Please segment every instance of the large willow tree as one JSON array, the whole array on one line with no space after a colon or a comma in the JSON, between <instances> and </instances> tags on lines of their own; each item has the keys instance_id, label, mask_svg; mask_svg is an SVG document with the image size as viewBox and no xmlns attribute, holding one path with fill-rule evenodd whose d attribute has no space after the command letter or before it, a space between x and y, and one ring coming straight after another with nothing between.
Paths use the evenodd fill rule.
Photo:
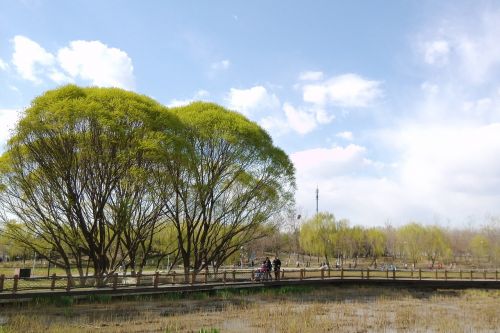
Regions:
<instances>
[{"instance_id":1,"label":"large willow tree","mask_svg":"<svg viewBox=\"0 0 500 333\"><path fill-rule=\"evenodd\" d=\"M184 125L179 135L183 142L172 151L169 144L164 150L165 163L158 176L165 184L158 193L163 199L166 217L177 229L178 245L186 273L193 267L195 274L212 263L218 266L237 251L244 245L262 236L265 229L263 225L267 224L293 202L294 178L294 167L286 154L274 145L271 138L263 129L240 114L225 109L215 104L197 102L186 106L170 110Z\"/></svg>"},{"instance_id":2,"label":"large willow tree","mask_svg":"<svg viewBox=\"0 0 500 333\"><path fill-rule=\"evenodd\" d=\"M19 123L0 162L0 199L6 235L55 264L66 269L69 275L74 267L82 278L90 267L97 277L107 276L123 265L139 272L153 255L161 257L170 251L176 251L174 258L181 257L187 273L193 266L196 273L211 262L220 264L246 244L263 235L264 227L293 202L294 168L287 155L274 145L269 135L256 124L242 116L214 104L195 103L185 107L169 110L149 98L119 89L99 88L82 88L70 85L46 93L34 100ZM175 250L160 240L176 238Z\"/></svg>"},{"instance_id":3,"label":"large willow tree","mask_svg":"<svg viewBox=\"0 0 500 333\"><path fill-rule=\"evenodd\" d=\"M20 121L1 160L1 185L0 202L7 219L15 219L15 223L6 224L5 230L8 236L25 245L54 264L64 268L71 275L71 268L77 268L80 276L86 275L89 265L95 275L100 277L113 272L124 263L134 264L139 252L146 256L151 249L154 234L161 228L161 205L157 197L151 195L154 186L149 177L151 170L156 167L157 161L154 157L156 142L168 142L169 130L178 125L173 117L163 111L163 107L149 98L118 89L85 88L69 85L46 93L34 100Z\"/></svg>"}]
</instances>

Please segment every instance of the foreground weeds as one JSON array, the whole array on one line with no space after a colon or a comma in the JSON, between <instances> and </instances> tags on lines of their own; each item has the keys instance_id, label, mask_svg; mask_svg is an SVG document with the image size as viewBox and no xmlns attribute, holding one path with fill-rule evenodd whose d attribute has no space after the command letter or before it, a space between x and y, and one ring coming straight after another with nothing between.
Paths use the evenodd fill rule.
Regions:
<instances>
[{"instance_id":1,"label":"foreground weeds","mask_svg":"<svg viewBox=\"0 0 500 333\"><path fill-rule=\"evenodd\" d=\"M332 331L353 332L496 332L500 330L500 292L484 290L446 291L415 291L403 289L355 287L348 288L330 287L289 287L285 288L222 290L211 293L185 294L179 293L160 296L134 297L115 299L100 297L84 300L62 299L36 300L30 304L3 306L0 310L1 316L7 319L7 323L0 327L0 332L191 332L324 332Z\"/></svg>"}]
</instances>

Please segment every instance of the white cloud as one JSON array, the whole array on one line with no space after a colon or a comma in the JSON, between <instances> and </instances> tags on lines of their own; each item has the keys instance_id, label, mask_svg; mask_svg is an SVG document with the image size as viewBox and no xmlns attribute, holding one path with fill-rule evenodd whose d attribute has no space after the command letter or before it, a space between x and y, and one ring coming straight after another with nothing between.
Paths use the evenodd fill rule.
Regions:
<instances>
[{"instance_id":1,"label":"white cloud","mask_svg":"<svg viewBox=\"0 0 500 333\"><path fill-rule=\"evenodd\" d=\"M368 80L356 74L344 74L332 78L326 81L319 83L303 85L303 98L305 102L321 105L325 105L330 104L334 106L345 107L370 107L382 94L380 87L381 81Z\"/></svg>"},{"instance_id":2,"label":"white cloud","mask_svg":"<svg viewBox=\"0 0 500 333\"><path fill-rule=\"evenodd\" d=\"M314 205L314 190L317 184L320 190L320 209L331 211L339 217L347 217L354 223L374 225L382 225L388 220L396 224L402 224L414 219L427 223L433 223L436 219L445 220L450 219L454 224L463 223L470 217L481 218L489 214L494 215L500 214L498 203L500 199L500 129L500 122L482 126L470 125L466 126L421 124L417 125L409 123L375 138L378 147L385 147L386 152L393 151L394 165L381 165L368 159L368 148L352 144L343 147L319 148L293 153L291 157L296 167L298 189L296 197L297 203L312 212Z\"/></svg>"},{"instance_id":3,"label":"white cloud","mask_svg":"<svg viewBox=\"0 0 500 333\"><path fill-rule=\"evenodd\" d=\"M345 146L337 146L329 148L318 148L295 152L290 156L296 168L296 173L298 189L296 195L296 203L305 209L305 213L313 213L315 202L315 195L316 185L319 189L319 211L330 211L340 218L349 218L353 223L368 225L383 225L387 218L400 215L404 212L403 206L397 201L401 199L401 190L397 183L384 177L362 175L370 171L376 170L377 165L366 157L367 151L365 147L353 144Z\"/></svg>"},{"instance_id":4,"label":"white cloud","mask_svg":"<svg viewBox=\"0 0 500 333\"><path fill-rule=\"evenodd\" d=\"M14 52L12 56L12 60L17 72L25 79L37 83L41 83L41 80L39 76L45 73L47 69L52 69L55 63L55 57L37 43L26 37L22 36L16 36L13 38Z\"/></svg>"},{"instance_id":5,"label":"white cloud","mask_svg":"<svg viewBox=\"0 0 500 333\"><path fill-rule=\"evenodd\" d=\"M56 70L52 70L48 75L49 78L53 81L58 84L61 84L73 82L75 81L70 77L68 76L63 73Z\"/></svg>"},{"instance_id":6,"label":"white cloud","mask_svg":"<svg viewBox=\"0 0 500 333\"><path fill-rule=\"evenodd\" d=\"M306 71L299 74L299 80L304 81L315 81L323 79L323 72L319 71Z\"/></svg>"},{"instance_id":7,"label":"white cloud","mask_svg":"<svg viewBox=\"0 0 500 333\"><path fill-rule=\"evenodd\" d=\"M366 148L355 144L350 144L346 147L338 146L330 148L318 148L301 151L291 154L291 158L297 170L298 177L305 180L313 178L318 180L322 177L331 177L338 176L347 172L348 173L363 166L364 165Z\"/></svg>"},{"instance_id":8,"label":"white cloud","mask_svg":"<svg viewBox=\"0 0 500 333\"><path fill-rule=\"evenodd\" d=\"M206 90L200 89L202 90L198 90L195 95L195 98L202 99L200 98L205 98L210 96L210 93Z\"/></svg>"},{"instance_id":9,"label":"white cloud","mask_svg":"<svg viewBox=\"0 0 500 333\"><path fill-rule=\"evenodd\" d=\"M255 86L248 89L241 89L231 88L229 93L226 97L226 101L230 109L240 112L248 116L249 115L255 112L274 110L280 108L280 101L276 95L268 92L266 88L262 86Z\"/></svg>"},{"instance_id":10,"label":"white cloud","mask_svg":"<svg viewBox=\"0 0 500 333\"><path fill-rule=\"evenodd\" d=\"M0 109L0 122L3 126L0 126L0 151L2 151L7 141L11 137L11 132L15 127L20 116L21 111L17 109Z\"/></svg>"},{"instance_id":11,"label":"white cloud","mask_svg":"<svg viewBox=\"0 0 500 333\"><path fill-rule=\"evenodd\" d=\"M452 126L442 125L410 126L395 132L394 139L398 140L398 146L401 150L402 156L400 163L402 184L418 191L421 195L425 195L429 192L434 193L444 192L453 193L462 193L468 195L472 201L476 201L472 197L478 194L486 195L500 188L500 176L498 172L500 168L500 123L493 123L488 125L478 126ZM436 196L439 201L444 199Z\"/></svg>"},{"instance_id":12,"label":"white cloud","mask_svg":"<svg viewBox=\"0 0 500 333\"><path fill-rule=\"evenodd\" d=\"M448 63L448 56L450 51L450 47L448 42L444 40L436 40L431 42L427 42L424 47L424 59L426 63L436 65L444 65Z\"/></svg>"},{"instance_id":13,"label":"white cloud","mask_svg":"<svg viewBox=\"0 0 500 333\"><path fill-rule=\"evenodd\" d=\"M300 134L306 134L312 131L317 125L317 123L314 114L309 112L297 109L290 104L286 102L283 107L284 112L287 120L287 125L293 130Z\"/></svg>"},{"instance_id":14,"label":"white cloud","mask_svg":"<svg viewBox=\"0 0 500 333\"><path fill-rule=\"evenodd\" d=\"M309 107L305 108L298 108L287 102L285 102L282 109L284 114L280 116L273 115L262 118L259 122L265 129L273 133L273 135L278 136L293 131L301 135L304 135L311 132L321 124L325 124L329 123L335 119L335 116L327 113L323 108L313 108Z\"/></svg>"},{"instance_id":15,"label":"white cloud","mask_svg":"<svg viewBox=\"0 0 500 333\"><path fill-rule=\"evenodd\" d=\"M344 131L336 134L336 137L338 137L348 141L352 141L353 139L353 133L349 131Z\"/></svg>"},{"instance_id":16,"label":"white cloud","mask_svg":"<svg viewBox=\"0 0 500 333\"><path fill-rule=\"evenodd\" d=\"M7 63L0 58L0 70L4 71L8 69L9 67Z\"/></svg>"},{"instance_id":17,"label":"white cloud","mask_svg":"<svg viewBox=\"0 0 500 333\"><path fill-rule=\"evenodd\" d=\"M198 101L206 98L211 95L208 91L201 89L203 90L198 90L193 97L194 98L184 99L174 99L169 102L166 106L169 107L175 107L184 106L189 104L195 101Z\"/></svg>"},{"instance_id":18,"label":"white cloud","mask_svg":"<svg viewBox=\"0 0 500 333\"><path fill-rule=\"evenodd\" d=\"M178 99L174 99L172 100L165 106L173 108L174 107L178 107L187 105L195 101L192 99L186 99L182 100Z\"/></svg>"},{"instance_id":19,"label":"white cloud","mask_svg":"<svg viewBox=\"0 0 500 333\"><path fill-rule=\"evenodd\" d=\"M125 51L105 45L99 41L84 41L80 40L70 42L68 46L60 49L56 52L57 56L47 51L36 42L24 36L15 36L13 40L14 50L12 61L18 74L23 78L38 84L47 79L59 84L81 80L97 86L106 86L134 89L134 81L132 61Z\"/></svg>"},{"instance_id":20,"label":"white cloud","mask_svg":"<svg viewBox=\"0 0 500 333\"><path fill-rule=\"evenodd\" d=\"M215 62L211 64L211 69L216 70L226 70L230 67L230 63L231 64L229 60L225 59L226 60L220 60L222 61Z\"/></svg>"},{"instance_id":21,"label":"white cloud","mask_svg":"<svg viewBox=\"0 0 500 333\"><path fill-rule=\"evenodd\" d=\"M434 95L438 93L439 93L439 86L436 84L431 83L426 81L421 84L421 87L422 91L430 95Z\"/></svg>"},{"instance_id":22,"label":"white cloud","mask_svg":"<svg viewBox=\"0 0 500 333\"><path fill-rule=\"evenodd\" d=\"M110 47L99 41L85 41L79 40L70 42L69 47L62 48L57 53L57 58L60 65L72 78L77 78L91 82L91 84L99 86L109 86L130 89L134 89L134 81L132 61L126 52L116 48Z\"/></svg>"},{"instance_id":23,"label":"white cloud","mask_svg":"<svg viewBox=\"0 0 500 333\"><path fill-rule=\"evenodd\" d=\"M286 119L281 118L281 117L274 116L270 115L272 116L266 116L262 118L258 121L259 125L261 126L270 133L272 133L272 137L277 137L285 134L289 132L290 132L290 127Z\"/></svg>"},{"instance_id":24,"label":"white cloud","mask_svg":"<svg viewBox=\"0 0 500 333\"><path fill-rule=\"evenodd\" d=\"M455 79L476 84L487 82L489 78L497 76L500 68L500 16L500 9L485 9L478 5L477 12L468 12L467 16L447 18L438 24L430 24L428 29L424 36L419 38L421 42L424 62L447 70L440 73L440 77L444 74Z\"/></svg>"}]
</instances>

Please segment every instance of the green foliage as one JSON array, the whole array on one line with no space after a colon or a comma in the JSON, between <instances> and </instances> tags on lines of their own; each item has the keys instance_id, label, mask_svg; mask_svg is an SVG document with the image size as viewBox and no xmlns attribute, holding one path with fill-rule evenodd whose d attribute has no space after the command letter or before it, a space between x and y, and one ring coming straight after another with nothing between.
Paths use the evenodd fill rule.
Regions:
<instances>
[{"instance_id":1,"label":"green foliage","mask_svg":"<svg viewBox=\"0 0 500 333\"><path fill-rule=\"evenodd\" d=\"M58 307L68 307L72 306L74 302L74 298L70 296L54 296L51 300L52 304L53 304Z\"/></svg>"},{"instance_id":2,"label":"green foliage","mask_svg":"<svg viewBox=\"0 0 500 333\"><path fill-rule=\"evenodd\" d=\"M426 238L426 231L424 227L417 223L411 223L401 227L398 231L398 237L399 243L402 248L402 252L415 264L420 261L421 258L424 254Z\"/></svg>"},{"instance_id":3,"label":"green foliage","mask_svg":"<svg viewBox=\"0 0 500 333\"><path fill-rule=\"evenodd\" d=\"M95 274L100 275L114 271L125 258L117 253L127 253L134 257L129 260L134 261L141 245L143 252L149 248L144 243L157 229L160 209L150 194L147 176L155 165L152 157L158 149L158 142L168 140L168 136L179 124L175 117L164 113L162 106L149 98L119 89L99 88L82 88L71 85L47 92L34 100L23 116L8 144L8 150L2 158L0 180L3 190L0 196L1 206L21 223L21 227L7 229L7 236L42 256L51 259L50 252L56 252L56 264L69 270L73 264L82 269L85 255L89 257ZM127 250L117 251L123 245ZM144 258L149 253L141 253Z\"/></svg>"},{"instance_id":4,"label":"green foliage","mask_svg":"<svg viewBox=\"0 0 500 333\"><path fill-rule=\"evenodd\" d=\"M205 329L207 328L203 328L198 331L200 333L219 333L220 331L219 329L215 328L211 328Z\"/></svg>"},{"instance_id":5,"label":"green foliage","mask_svg":"<svg viewBox=\"0 0 500 333\"><path fill-rule=\"evenodd\" d=\"M470 250L475 258L479 259L482 258L488 257L490 255L491 247L489 239L484 236L480 234L478 234L473 237L470 242L469 245Z\"/></svg>"},{"instance_id":6,"label":"green foliage","mask_svg":"<svg viewBox=\"0 0 500 333\"><path fill-rule=\"evenodd\" d=\"M133 271L141 271L148 259L155 258L158 263L170 253L176 262L180 256L187 271L191 267L199 270L214 260L220 264L237 253L241 246L263 235L264 225L272 225L275 217L292 204L295 186L294 167L287 155L273 144L271 137L255 123L241 115L211 103L197 103L169 110L148 97L118 89L102 88L82 88L69 84L37 97L25 112L8 143L7 152L0 158L0 206L17 220L5 226L5 235L21 249L26 248L69 272L75 265L82 277L87 263L97 276L108 275L123 266Z\"/></svg>"},{"instance_id":7,"label":"green foliage","mask_svg":"<svg viewBox=\"0 0 500 333\"><path fill-rule=\"evenodd\" d=\"M334 244L337 231L337 225L333 214L320 212L311 219L302 224L300 231L299 241L302 248L307 252L327 257L333 255Z\"/></svg>"}]
</instances>

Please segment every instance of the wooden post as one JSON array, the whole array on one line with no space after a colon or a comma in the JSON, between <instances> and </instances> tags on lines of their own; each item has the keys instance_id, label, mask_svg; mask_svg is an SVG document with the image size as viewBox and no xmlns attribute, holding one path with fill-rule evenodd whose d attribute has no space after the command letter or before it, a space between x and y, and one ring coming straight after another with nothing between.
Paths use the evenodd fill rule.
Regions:
<instances>
[{"instance_id":1,"label":"wooden post","mask_svg":"<svg viewBox=\"0 0 500 333\"><path fill-rule=\"evenodd\" d=\"M361 278L363 281L364 277L364 273L362 268L361 270Z\"/></svg>"},{"instance_id":2,"label":"wooden post","mask_svg":"<svg viewBox=\"0 0 500 333\"><path fill-rule=\"evenodd\" d=\"M177 272L173 271L172 276L172 285L176 283L176 273Z\"/></svg>"},{"instance_id":3,"label":"wooden post","mask_svg":"<svg viewBox=\"0 0 500 333\"><path fill-rule=\"evenodd\" d=\"M396 271L394 268L392 272L393 273L392 276L393 280L397 279L396 278Z\"/></svg>"},{"instance_id":4,"label":"wooden post","mask_svg":"<svg viewBox=\"0 0 500 333\"><path fill-rule=\"evenodd\" d=\"M196 275L194 270L191 274L191 285L195 284L196 280Z\"/></svg>"},{"instance_id":5,"label":"wooden post","mask_svg":"<svg viewBox=\"0 0 500 333\"><path fill-rule=\"evenodd\" d=\"M254 281L255 281L255 273L252 269L251 276L251 280Z\"/></svg>"},{"instance_id":6,"label":"wooden post","mask_svg":"<svg viewBox=\"0 0 500 333\"><path fill-rule=\"evenodd\" d=\"M473 272L471 269L470 274L470 280L473 280Z\"/></svg>"},{"instance_id":7,"label":"wooden post","mask_svg":"<svg viewBox=\"0 0 500 333\"><path fill-rule=\"evenodd\" d=\"M232 272L232 276L233 282L236 282L236 272L234 269Z\"/></svg>"},{"instance_id":8,"label":"wooden post","mask_svg":"<svg viewBox=\"0 0 500 333\"><path fill-rule=\"evenodd\" d=\"M495 273L495 280L498 280L498 270L496 270ZM0 290L1 292L1 287Z\"/></svg>"},{"instance_id":9,"label":"wooden post","mask_svg":"<svg viewBox=\"0 0 500 333\"><path fill-rule=\"evenodd\" d=\"M325 270L321 269L321 278L323 281L324 277L324 271Z\"/></svg>"},{"instance_id":10,"label":"wooden post","mask_svg":"<svg viewBox=\"0 0 500 333\"><path fill-rule=\"evenodd\" d=\"M118 273L114 273L113 279L113 283L112 286L113 290L116 290L117 289L118 277Z\"/></svg>"},{"instance_id":11,"label":"wooden post","mask_svg":"<svg viewBox=\"0 0 500 333\"><path fill-rule=\"evenodd\" d=\"M331 276L331 270L329 266L328 268L328 278L332 277Z\"/></svg>"},{"instance_id":12,"label":"wooden post","mask_svg":"<svg viewBox=\"0 0 500 333\"><path fill-rule=\"evenodd\" d=\"M53 273L51 277L51 290L54 290L55 289L56 277L56 273Z\"/></svg>"},{"instance_id":13,"label":"wooden post","mask_svg":"<svg viewBox=\"0 0 500 333\"><path fill-rule=\"evenodd\" d=\"M227 272L225 270L223 273L223 282L225 285L226 281L227 275L226 277Z\"/></svg>"},{"instance_id":14,"label":"wooden post","mask_svg":"<svg viewBox=\"0 0 500 333\"><path fill-rule=\"evenodd\" d=\"M341 271L341 281L344 277L344 271L342 266Z\"/></svg>"},{"instance_id":15,"label":"wooden post","mask_svg":"<svg viewBox=\"0 0 500 333\"><path fill-rule=\"evenodd\" d=\"M12 292L15 293L16 293L18 288L18 283L19 277L16 273L16 275L14 275L13 288Z\"/></svg>"},{"instance_id":16,"label":"wooden post","mask_svg":"<svg viewBox=\"0 0 500 333\"><path fill-rule=\"evenodd\" d=\"M435 279L438 279L438 271L439 270L435 269Z\"/></svg>"},{"instance_id":17,"label":"wooden post","mask_svg":"<svg viewBox=\"0 0 500 333\"><path fill-rule=\"evenodd\" d=\"M71 277L69 274L67 277L67 283L66 290L68 293L71 289Z\"/></svg>"},{"instance_id":18,"label":"wooden post","mask_svg":"<svg viewBox=\"0 0 500 333\"><path fill-rule=\"evenodd\" d=\"M303 278L303 269L300 269L300 273L299 277L300 275L300 280L304 279Z\"/></svg>"},{"instance_id":19,"label":"wooden post","mask_svg":"<svg viewBox=\"0 0 500 333\"><path fill-rule=\"evenodd\" d=\"M208 282L208 273L206 270L204 273L204 283L207 284Z\"/></svg>"},{"instance_id":20,"label":"wooden post","mask_svg":"<svg viewBox=\"0 0 500 333\"><path fill-rule=\"evenodd\" d=\"M369 280L370 276L370 270L371 269L367 268L367 273L366 271L367 275L366 273L366 279Z\"/></svg>"},{"instance_id":21,"label":"wooden post","mask_svg":"<svg viewBox=\"0 0 500 333\"><path fill-rule=\"evenodd\" d=\"M461 280L463 279L462 272L461 268L459 271L459 275Z\"/></svg>"},{"instance_id":22,"label":"wooden post","mask_svg":"<svg viewBox=\"0 0 500 333\"><path fill-rule=\"evenodd\" d=\"M390 270L386 269L386 279L389 279L389 271Z\"/></svg>"},{"instance_id":23,"label":"wooden post","mask_svg":"<svg viewBox=\"0 0 500 333\"><path fill-rule=\"evenodd\" d=\"M306 276L306 270L304 267L303 272L303 277L305 280Z\"/></svg>"},{"instance_id":24,"label":"wooden post","mask_svg":"<svg viewBox=\"0 0 500 333\"><path fill-rule=\"evenodd\" d=\"M486 279L486 270L483 270L483 278Z\"/></svg>"},{"instance_id":25,"label":"wooden post","mask_svg":"<svg viewBox=\"0 0 500 333\"><path fill-rule=\"evenodd\" d=\"M419 280L422 280L422 271L420 267L419 270Z\"/></svg>"},{"instance_id":26,"label":"wooden post","mask_svg":"<svg viewBox=\"0 0 500 333\"><path fill-rule=\"evenodd\" d=\"M153 284L154 286L154 288L158 288L159 280L159 272L157 272L159 271L155 272Z\"/></svg>"},{"instance_id":27,"label":"wooden post","mask_svg":"<svg viewBox=\"0 0 500 333\"><path fill-rule=\"evenodd\" d=\"M447 270L444 271L444 277L446 281L448 279L447 274Z\"/></svg>"},{"instance_id":28,"label":"wooden post","mask_svg":"<svg viewBox=\"0 0 500 333\"><path fill-rule=\"evenodd\" d=\"M284 279L285 274L285 270L283 269L281 269L281 279Z\"/></svg>"},{"instance_id":29,"label":"wooden post","mask_svg":"<svg viewBox=\"0 0 500 333\"><path fill-rule=\"evenodd\" d=\"M0 276L0 292L3 292L4 284L5 276L6 275L2 274Z\"/></svg>"},{"instance_id":30,"label":"wooden post","mask_svg":"<svg viewBox=\"0 0 500 333\"><path fill-rule=\"evenodd\" d=\"M415 278L414 277L414 271L412 268L411 273L411 279Z\"/></svg>"},{"instance_id":31,"label":"wooden post","mask_svg":"<svg viewBox=\"0 0 500 333\"><path fill-rule=\"evenodd\" d=\"M136 277L136 287L139 287L141 282L141 278L142 274L140 273L138 273Z\"/></svg>"}]
</instances>

